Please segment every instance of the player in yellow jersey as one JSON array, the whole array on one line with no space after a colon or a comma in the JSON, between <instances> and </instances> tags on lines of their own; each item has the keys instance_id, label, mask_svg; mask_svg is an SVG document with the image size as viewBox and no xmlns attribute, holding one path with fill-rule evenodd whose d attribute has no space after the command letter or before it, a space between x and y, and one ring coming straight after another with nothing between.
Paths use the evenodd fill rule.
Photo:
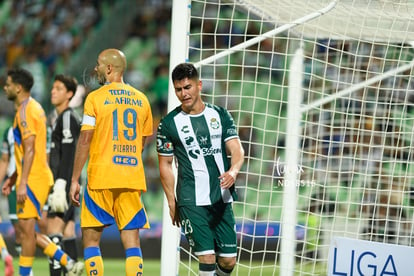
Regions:
<instances>
[{"instance_id":1,"label":"player in yellow jersey","mask_svg":"<svg viewBox=\"0 0 414 276\"><path fill-rule=\"evenodd\" d=\"M2 190L3 195L9 195L11 191L11 187L16 183L16 196L17 204L16 208L22 248L19 260L19 275L23 276L30 275L35 255L36 245L44 249L45 254L58 260L68 269L70 275L79 275L83 269L83 264L78 265L44 235L35 232L35 225L41 214L42 208L46 201L51 187L53 183L53 176L47 162L46 145L47 136L45 112L39 103L30 96L30 91L34 82L32 74L28 71L24 69L12 69L7 72L6 82L4 89L8 99L14 101L17 106L17 110L13 125L13 133L15 146L14 150L16 165L16 170L4 183Z\"/></svg>"},{"instance_id":2,"label":"player in yellow jersey","mask_svg":"<svg viewBox=\"0 0 414 276\"><path fill-rule=\"evenodd\" d=\"M146 185L141 153L144 146L146 137L152 135L153 129L152 113L148 99L144 94L123 81L123 76L127 64L125 56L122 52L116 49L106 49L99 54L95 69L99 82L103 86L88 95L85 102L81 131L76 150L70 195L74 206L80 206L79 194L80 190L79 178L83 167L89 155L88 170L88 181L83 196L80 216L84 250L85 267L88 275L103 275L103 262L99 246L100 240L104 227L116 223L120 232L121 240L126 252L126 275L143 275L142 253L140 248L139 235L139 228L149 228L146 212L141 200L141 193L146 191Z\"/></svg>"}]
</instances>

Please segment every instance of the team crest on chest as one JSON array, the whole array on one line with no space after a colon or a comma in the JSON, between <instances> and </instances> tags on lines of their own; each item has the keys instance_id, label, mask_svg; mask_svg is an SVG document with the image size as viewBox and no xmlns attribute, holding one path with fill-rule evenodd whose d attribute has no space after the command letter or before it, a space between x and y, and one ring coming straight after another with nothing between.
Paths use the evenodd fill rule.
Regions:
<instances>
[{"instance_id":1,"label":"team crest on chest","mask_svg":"<svg viewBox=\"0 0 414 276\"><path fill-rule=\"evenodd\" d=\"M220 125L216 118L212 118L210 121L210 125L212 129L217 129L221 126Z\"/></svg>"}]
</instances>

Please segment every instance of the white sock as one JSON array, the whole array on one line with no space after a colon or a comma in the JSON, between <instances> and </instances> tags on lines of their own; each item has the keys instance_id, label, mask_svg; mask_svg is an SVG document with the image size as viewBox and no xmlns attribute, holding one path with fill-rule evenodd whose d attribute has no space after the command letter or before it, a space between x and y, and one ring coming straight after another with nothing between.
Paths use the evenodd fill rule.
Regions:
<instances>
[{"instance_id":1,"label":"white sock","mask_svg":"<svg viewBox=\"0 0 414 276\"><path fill-rule=\"evenodd\" d=\"M199 276L214 276L215 274L215 272L213 271L199 271Z\"/></svg>"},{"instance_id":2,"label":"white sock","mask_svg":"<svg viewBox=\"0 0 414 276\"><path fill-rule=\"evenodd\" d=\"M8 248L2 248L1 251L1 257L4 262L5 259L9 254L8 250L6 249Z\"/></svg>"},{"instance_id":3,"label":"white sock","mask_svg":"<svg viewBox=\"0 0 414 276\"><path fill-rule=\"evenodd\" d=\"M229 272L225 272L221 269L219 265L217 263L216 270L216 274L214 275L221 276L229 276L231 275L231 271Z\"/></svg>"}]
</instances>

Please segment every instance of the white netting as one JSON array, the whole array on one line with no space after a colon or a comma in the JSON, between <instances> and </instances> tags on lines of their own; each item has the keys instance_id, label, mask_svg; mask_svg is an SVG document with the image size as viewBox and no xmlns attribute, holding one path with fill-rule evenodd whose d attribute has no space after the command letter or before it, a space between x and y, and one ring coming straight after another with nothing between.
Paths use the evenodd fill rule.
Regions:
<instances>
[{"instance_id":1,"label":"white netting","mask_svg":"<svg viewBox=\"0 0 414 276\"><path fill-rule=\"evenodd\" d=\"M240 0L235 2L261 18L265 18L273 23L278 25L290 23L298 18L321 10L325 7L332 5L333 9L316 19L294 29L308 37L346 39L361 39L369 41L393 41L399 43L412 40L414 39L411 34L414 28L414 1L410 0L362 0L358 1L352 0L339 0L335 1L323 0L313 1L291 0L272 1L254 0Z\"/></svg>"},{"instance_id":2,"label":"white netting","mask_svg":"<svg viewBox=\"0 0 414 276\"><path fill-rule=\"evenodd\" d=\"M280 267L280 224L282 213L283 178L285 157L293 153L285 152L287 124L287 99L289 67L294 51L302 45L305 52L304 94L301 125L302 129L298 171L301 177L297 190L297 209L298 223L295 236L297 245L295 275L326 274L327 252L331 236L344 236L390 243L411 245L414 195L412 156L414 125L414 109L413 48L409 41L414 40L414 1L371 1L365 0L329 1L301 0L277 1L207 1L191 1L189 41L189 61L197 63L305 16L322 10L321 15L287 30L262 39L255 44L223 56L199 67L204 86L203 95L206 101L226 107L235 118L246 154L245 164L236 185L241 199L234 203L239 241L238 262L234 275L278 275ZM189 252L182 250L181 275L194 275L198 267L189 265Z\"/></svg>"}]
</instances>

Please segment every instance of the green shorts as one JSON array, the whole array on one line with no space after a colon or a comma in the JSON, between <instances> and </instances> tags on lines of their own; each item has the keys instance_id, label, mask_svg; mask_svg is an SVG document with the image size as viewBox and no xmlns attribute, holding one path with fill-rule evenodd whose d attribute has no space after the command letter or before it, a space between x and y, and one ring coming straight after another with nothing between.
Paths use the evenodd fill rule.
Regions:
<instances>
[{"instance_id":1,"label":"green shorts","mask_svg":"<svg viewBox=\"0 0 414 276\"><path fill-rule=\"evenodd\" d=\"M16 193L15 186L13 186L13 188L11 192L8 197L9 216L10 221L14 224L17 222L16 203L17 205Z\"/></svg>"},{"instance_id":2,"label":"green shorts","mask_svg":"<svg viewBox=\"0 0 414 276\"><path fill-rule=\"evenodd\" d=\"M230 203L220 203L210 206L179 206L179 212L182 230L185 233L187 240L194 251L194 255L202 255L215 254L222 257L235 257L237 250L237 238L236 234L234 214Z\"/></svg>"}]
</instances>

